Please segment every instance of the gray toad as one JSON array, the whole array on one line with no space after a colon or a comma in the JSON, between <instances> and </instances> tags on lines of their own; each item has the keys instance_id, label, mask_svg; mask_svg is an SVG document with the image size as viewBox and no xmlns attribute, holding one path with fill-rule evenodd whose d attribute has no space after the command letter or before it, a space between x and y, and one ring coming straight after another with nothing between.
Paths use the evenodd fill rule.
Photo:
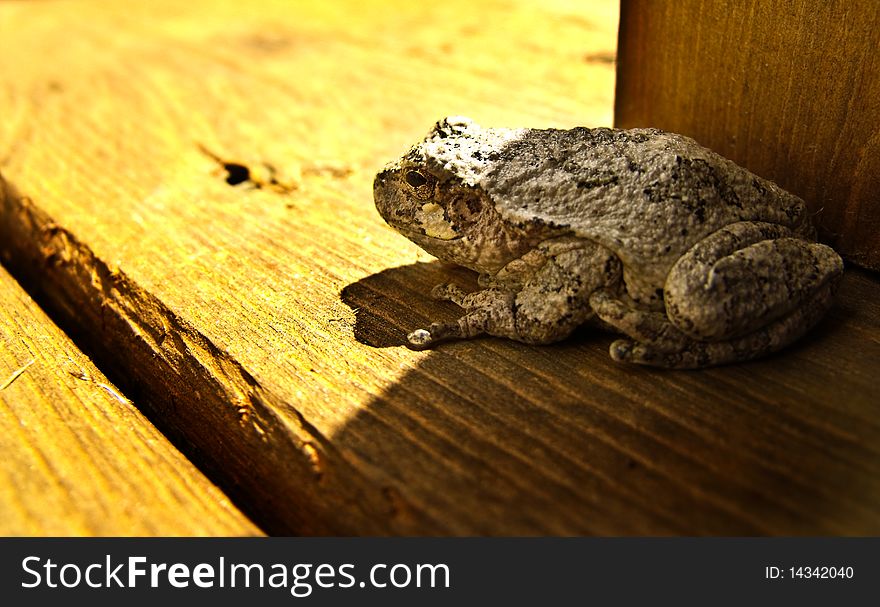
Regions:
<instances>
[{"instance_id":1,"label":"gray toad","mask_svg":"<svg viewBox=\"0 0 880 607\"><path fill-rule=\"evenodd\" d=\"M388 165L375 177L374 194L378 212L393 227L437 258L478 271L481 291L466 293L454 285L438 285L432 295L459 304L467 312L455 323L434 323L407 336L412 348L426 348L442 340L489 334L542 345L565 338L578 326L595 318L627 337L611 344L611 358L665 367L692 368L750 359L782 348L804 334L827 311L844 268L841 258L830 248L814 242L815 233L802 200L683 136L652 129L483 129L464 117L443 119L402 158Z\"/></svg>"}]
</instances>

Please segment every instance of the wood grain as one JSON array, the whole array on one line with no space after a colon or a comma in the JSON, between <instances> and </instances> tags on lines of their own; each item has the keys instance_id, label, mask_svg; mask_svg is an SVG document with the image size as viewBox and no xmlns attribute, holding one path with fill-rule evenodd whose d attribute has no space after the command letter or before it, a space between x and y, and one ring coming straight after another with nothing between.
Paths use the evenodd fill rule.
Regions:
<instances>
[{"instance_id":1,"label":"wood grain","mask_svg":"<svg viewBox=\"0 0 880 607\"><path fill-rule=\"evenodd\" d=\"M192 464L185 459L133 405L47 317L8 274L0 268L0 452L4 453L0 474L0 535L255 535L260 532Z\"/></svg>"},{"instance_id":2,"label":"wood grain","mask_svg":"<svg viewBox=\"0 0 880 607\"><path fill-rule=\"evenodd\" d=\"M636 1L622 1L615 123L620 127L653 126L690 135L703 144L804 198L815 213L824 238L846 258L865 267L880 270L880 57L880 3L837 1L807 4L790 0L715 2L700 0Z\"/></svg>"},{"instance_id":3,"label":"wood grain","mask_svg":"<svg viewBox=\"0 0 880 607\"><path fill-rule=\"evenodd\" d=\"M384 225L372 206L371 181L378 167L402 153L444 114L468 114L484 124L550 126L608 124L612 103L615 6L598 2L579 5L576 13L565 3L388 3L259 4L259 10L212 3L130 5L87 3L6 7L5 24L28 21L28 35L8 27L6 45L22 55L0 54L6 105L17 118L0 124L0 141L9 142L0 225L2 258L159 425L266 529L276 533L395 534L611 534L866 533L880 530L880 412L872 362L878 356L878 282L856 271L847 276L837 309L806 342L772 359L702 372L662 372L614 364L607 356L610 337L585 331L565 343L543 349L489 338L416 353L401 346L404 332L431 319L453 319L456 309L426 296L433 284L451 279L473 285L469 273L441 266Z\"/></svg>"}]
</instances>

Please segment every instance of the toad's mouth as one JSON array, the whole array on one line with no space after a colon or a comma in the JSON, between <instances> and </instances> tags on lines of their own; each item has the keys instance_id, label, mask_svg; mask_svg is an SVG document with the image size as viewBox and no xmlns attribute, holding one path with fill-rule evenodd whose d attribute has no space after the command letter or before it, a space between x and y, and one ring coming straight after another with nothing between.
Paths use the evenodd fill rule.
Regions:
<instances>
[{"instance_id":1,"label":"toad's mouth","mask_svg":"<svg viewBox=\"0 0 880 607\"><path fill-rule=\"evenodd\" d=\"M454 242L462 240L464 235L456 232L454 236L448 237L443 237L439 235L430 233L426 228L422 227L415 228L410 225L402 226L389 222L391 226L395 228L399 232L406 237L416 242L421 241L427 241Z\"/></svg>"}]
</instances>

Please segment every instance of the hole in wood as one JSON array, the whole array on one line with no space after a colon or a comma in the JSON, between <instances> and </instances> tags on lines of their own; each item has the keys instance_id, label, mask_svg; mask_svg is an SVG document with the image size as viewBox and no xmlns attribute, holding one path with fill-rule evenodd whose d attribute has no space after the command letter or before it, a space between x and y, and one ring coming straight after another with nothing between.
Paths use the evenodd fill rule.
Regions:
<instances>
[{"instance_id":1,"label":"hole in wood","mask_svg":"<svg viewBox=\"0 0 880 607\"><path fill-rule=\"evenodd\" d=\"M250 180L250 171L248 167L237 163L224 163L223 166L227 173L226 182L231 185L237 185Z\"/></svg>"}]
</instances>

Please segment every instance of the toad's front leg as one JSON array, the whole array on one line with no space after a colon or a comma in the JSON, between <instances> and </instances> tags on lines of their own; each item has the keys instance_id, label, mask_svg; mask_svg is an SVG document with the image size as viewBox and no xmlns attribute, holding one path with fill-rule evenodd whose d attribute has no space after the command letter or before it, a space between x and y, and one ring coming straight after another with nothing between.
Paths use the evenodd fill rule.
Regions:
<instances>
[{"instance_id":1,"label":"toad's front leg","mask_svg":"<svg viewBox=\"0 0 880 607\"><path fill-rule=\"evenodd\" d=\"M599 245L569 238L560 238L544 243L529 254L527 260L521 259L511 263L497 275L493 287L467 294L454 285L440 285L431 292L437 298L453 301L467 312L456 321L449 323L433 323L427 328L414 331L408 335L409 345L416 349L428 348L443 340L470 338L486 334L533 344L546 344L563 339L593 315L589 302L589 295L597 289L615 284L620 277L620 264L614 255Z\"/></svg>"}]
</instances>

